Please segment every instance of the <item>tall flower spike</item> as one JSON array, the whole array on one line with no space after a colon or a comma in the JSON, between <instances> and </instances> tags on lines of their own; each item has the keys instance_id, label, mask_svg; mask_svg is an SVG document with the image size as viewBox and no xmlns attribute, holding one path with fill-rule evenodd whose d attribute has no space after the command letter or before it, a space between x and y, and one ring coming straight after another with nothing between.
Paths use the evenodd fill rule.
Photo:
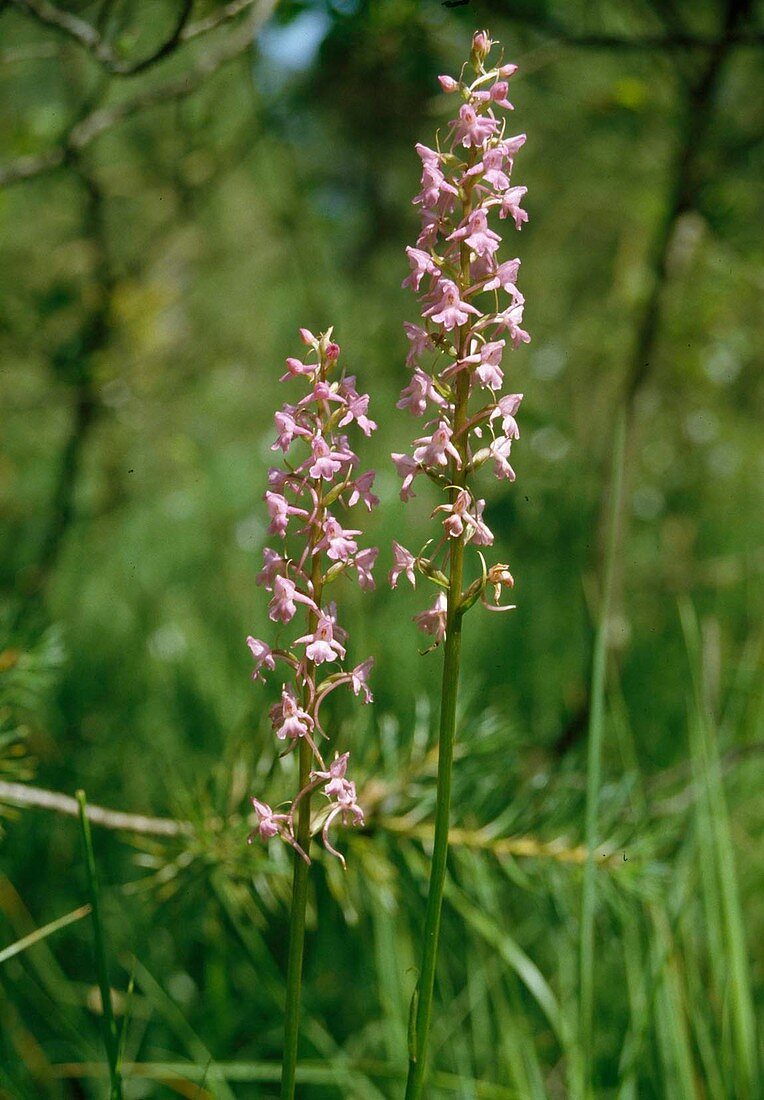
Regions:
<instances>
[{"instance_id":1,"label":"tall flower spike","mask_svg":"<svg viewBox=\"0 0 764 1100\"><path fill-rule=\"evenodd\" d=\"M291 845L302 859L309 862L311 796L320 790L327 800L323 812L325 841L330 823L360 824L364 816L356 801L355 787L348 779L340 789L328 774L318 742L324 735L319 710L329 691L344 683L367 703L373 698L366 684L372 658L353 669L343 669L346 633L338 624L335 606L323 603L324 586L344 572L357 579L362 589L374 589L373 569L378 549L358 547L359 530L344 526L334 513L338 506L349 508L360 502L370 509L378 502L371 492L375 471L356 473L359 461L342 429L353 422L367 436L377 427L367 416L369 397L356 391L356 378L337 367L341 349L332 339L332 329L316 338L308 329L300 329L301 340L309 349L303 360L290 356L282 382L301 382L307 391L295 404L285 404L274 416L277 434L272 450L284 453L284 467L269 470L269 486L264 497L270 519L269 531L277 547L264 548L264 565L256 581L271 594L267 614L275 623L288 624L300 614L303 628L294 639L277 649L251 636L246 639L254 661L253 679L266 680L267 675L279 669L280 700L269 710L273 731L289 752L299 745L300 787L291 805L276 813L263 801L252 799L259 826L248 839L279 837ZM327 842L327 850L339 857L337 850ZM348 754L341 756L346 770Z\"/></svg>"},{"instance_id":2,"label":"tall flower spike","mask_svg":"<svg viewBox=\"0 0 764 1100\"><path fill-rule=\"evenodd\" d=\"M435 831L428 902L416 1004L412 1005L414 1038L405 1100L418 1100L424 1095L426 1058L448 844L450 786L458 683L461 626L464 613L478 602L490 610L512 610L501 598L514 582L506 563L485 564L480 548L491 547L495 537L482 516L486 501L473 490L473 477L486 463L497 479L511 482L516 477L508 459L519 432L515 417L523 395L501 395L509 353L531 339L523 327L524 298L518 288L519 258L501 258L502 232L509 226L520 230L529 217L523 206L527 189L512 182L515 156L525 143L525 134L509 136L501 112L514 109L509 100L509 81L517 66L487 60L496 44L484 30L473 36L470 59L459 77L439 76L441 90L461 101L454 118L432 148L419 144L416 148L423 165L421 190L412 202L419 207L422 227L415 247L406 248L411 271L403 283L419 296L419 319L405 325L409 346L406 364L412 373L397 405L426 420L410 452L391 456L403 481L400 496L405 502L414 497L413 482L425 474L447 497L434 511L440 530L417 555L394 542L390 583L394 588L404 573L413 584L415 569L439 588L435 602L414 617L419 628L444 650ZM475 548L478 577L470 583L465 581L465 550Z\"/></svg>"},{"instance_id":3,"label":"tall flower spike","mask_svg":"<svg viewBox=\"0 0 764 1100\"><path fill-rule=\"evenodd\" d=\"M444 75L438 79L445 93L459 92L463 101L448 129L449 139L435 149L417 146L423 165L422 189L413 202L420 207L423 231L417 247L406 247L412 271L403 284L419 294L421 320L405 325L411 344L406 364L412 372L397 404L419 417L430 415L425 434L418 436L412 453L392 455L403 481L402 500L413 498L412 482L425 473L447 493L450 501L435 510L443 515L441 535L428 557L409 555L421 572L432 578L435 566L448 577L452 558L460 545L491 546L494 537L481 516L484 502L473 495L471 477L487 462L498 480L515 480L509 460L512 443L520 437L515 415L523 395L501 396L508 352L531 340L523 324L524 299L517 286L521 260L499 258L501 220L510 216L519 230L529 216L521 205L528 188L512 185L513 163L526 135L506 136L505 123L494 111L513 109L508 100L508 79L518 67L500 62L489 68L487 58L496 44L484 30L474 36L470 60L476 77L470 82ZM441 642L447 633L430 611L415 616L419 626ZM487 598L498 590L483 577L479 595L485 606L499 608ZM397 564L405 551L396 543L393 552ZM393 584L401 571L393 570Z\"/></svg>"}]
</instances>

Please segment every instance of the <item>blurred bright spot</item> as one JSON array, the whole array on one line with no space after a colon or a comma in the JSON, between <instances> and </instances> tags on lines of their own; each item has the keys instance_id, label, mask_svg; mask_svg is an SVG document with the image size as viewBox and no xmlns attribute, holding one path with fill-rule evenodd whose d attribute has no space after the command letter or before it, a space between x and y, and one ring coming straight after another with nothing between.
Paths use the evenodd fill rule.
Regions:
<instances>
[{"instance_id":1,"label":"blurred bright spot","mask_svg":"<svg viewBox=\"0 0 764 1100\"><path fill-rule=\"evenodd\" d=\"M302 72L310 67L331 24L331 20L328 14L315 8L303 12L286 25L274 24L263 29L258 40L259 47L263 56L277 69L289 72Z\"/></svg>"},{"instance_id":2,"label":"blurred bright spot","mask_svg":"<svg viewBox=\"0 0 764 1100\"><path fill-rule=\"evenodd\" d=\"M665 510L665 499L663 494L658 488L648 485L644 485L635 490L632 496L632 512L639 518L645 520L653 520Z\"/></svg>"},{"instance_id":3,"label":"blurred bright spot","mask_svg":"<svg viewBox=\"0 0 764 1100\"><path fill-rule=\"evenodd\" d=\"M646 84L642 81L632 77L623 77L614 84L614 100L620 106L632 110L638 110L644 106L648 97L648 90Z\"/></svg>"},{"instance_id":4,"label":"blurred bright spot","mask_svg":"<svg viewBox=\"0 0 764 1100\"><path fill-rule=\"evenodd\" d=\"M185 633L178 624L170 623L158 628L150 637L148 643L148 649L152 656L163 661L171 661L182 655L187 650L187 641Z\"/></svg>"},{"instance_id":5,"label":"blurred bright spot","mask_svg":"<svg viewBox=\"0 0 764 1100\"><path fill-rule=\"evenodd\" d=\"M531 448L548 462L557 462L564 458L570 450L570 443L560 431L552 425L540 429L531 436Z\"/></svg>"},{"instance_id":6,"label":"blurred bright spot","mask_svg":"<svg viewBox=\"0 0 764 1100\"><path fill-rule=\"evenodd\" d=\"M541 380L552 380L558 377L564 369L566 364L566 355L562 346L555 343L549 343L543 347L539 348L532 360L532 369L535 376Z\"/></svg>"},{"instance_id":7,"label":"blurred bright spot","mask_svg":"<svg viewBox=\"0 0 764 1100\"><path fill-rule=\"evenodd\" d=\"M715 346L703 363L703 369L710 380L718 384L729 384L737 378L742 368L742 363L729 347L722 344Z\"/></svg>"},{"instance_id":8,"label":"blurred bright spot","mask_svg":"<svg viewBox=\"0 0 764 1100\"><path fill-rule=\"evenodd\" d=\"M687 414L684 423L685 433L691 441L697 444L702 444L711 442L718 436L719 430L718 420L714 413L709 410L698 410Z\"/></svg>"}]
</instances>

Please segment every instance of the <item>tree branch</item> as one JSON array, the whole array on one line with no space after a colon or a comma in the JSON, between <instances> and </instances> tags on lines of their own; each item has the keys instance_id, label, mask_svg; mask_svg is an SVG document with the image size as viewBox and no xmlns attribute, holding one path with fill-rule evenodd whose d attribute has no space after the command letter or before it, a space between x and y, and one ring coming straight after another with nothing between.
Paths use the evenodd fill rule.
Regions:
<instances>
[{"instance_id":1,"label":"tree branch","mask_svg":"<svg viewBox=\"0 0 764 1100\"><path fill-rule=\"evenodd\" d=\"M193 5L193 0L183 0L176 23L169 37L152 54L138 61L131 62L119 57L103 37L98 29L76 15L62 10L47 0L12 0L15 6L23 13L31 16L44 25L63 34L86 50L92 58L110 74L120 76L131 76L145 71L175 50L182 40Z\"/></svg>"},{"instance_id":2,"label":"tree branch","mask_svg":"<svg viewBox=\"0 0 764 1100\"><path fill-rule=\"evenodd\" d=\"M202 35L208 34L253 6L258 0L231 0L210 16L189 23L194 0L183 0L174 29L165 42L146 58L132 62L119 57L103 36L100 29L77 16L61 9L47 0L11 0L17 9L43 25L62 34L85 50L95 62L103 67L110 75L127 77L142 73L175 51L177 47Z\"/></svg>"},{"instance_id":3,"label":"tree branch","mask_svg":"<svg viewBox=\"0 0 764 1100\"><path fill-rule=\"evenodd\" d=\"M188 822L111 810L97 805L88 804L86 808L87 817L93 824L112 829L157 836L173 837L192 834L192 825ZM80 812L77 800L66 795L21 783L0 781L0 801L22 807L34 807L48 810L72 817L79 817Z\"/></svg>"},{"instance_id":4,"label":"tree branch","mask_svg":"<svg viewBox=\"0 0 764 1100\"><path fill-rule=\"evenodd\" d=\"M39 154L22 157L0 167L0 187L39 176L63 165L75 154L87 147L99 136L141 111L191 95L201 87L207 79L227 63L239 57L251 44L255 31L269 17L275 6L277 0L258 0L257 9L245 23L234 31L220 49L198 60L193 71L157 87L151 88L132 98L112 106L95 110L75 124L59 144Z\"/></svg>"}]
</instances>

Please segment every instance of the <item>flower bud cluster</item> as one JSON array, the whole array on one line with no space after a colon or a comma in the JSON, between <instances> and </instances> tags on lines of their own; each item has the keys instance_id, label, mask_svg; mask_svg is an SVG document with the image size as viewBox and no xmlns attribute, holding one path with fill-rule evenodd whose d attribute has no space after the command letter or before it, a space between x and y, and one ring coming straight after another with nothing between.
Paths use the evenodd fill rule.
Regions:
<instances>
[{"instance_id":1,"label":"flower bud cluster","mask_svg":"<svg viewBox=\"0 0 764 1100\"><path fill-rule=\"evenodd\" d=\"M523 325L524 298L517 285L520 259L500 260L500 224L510 222L519 231L528 218L522 204L527 188L511 184L514 159L526 141L526 134L509 135L496 110L511 110L508 82L518 67L500 62L491 67L487 61L495 44L484 30L474 35L469 65L475 77L467 81L464 68L459 80L445 74L438 79L443 91L462 100L455 118L449 123L446 141L432 149L418 143L416 148L422 162L421 190L413 201L421 211L421 231L415 246L407 248L411 271L403 283L419 296L421 321L404 325L410 343L407 364L412 373L397 405L426 420L423 433L415 440L412 452L391 455L402 480L401 500L413 498L415 478L424 474L448 494L449 502L438 506L433 514L442 518L442 533L433 548L416 556L395 542L391 586L404 574L414 585L416 568L443 589L448 586L448 560L456 540L482 548L491 546L495 538L483 518L485 500L474 495L469 476L488 463L497 479L515 480L510 458L512 443L520 437L516 416L523 394L502 394L505 353L531 340ZM462 609L479 599L491 610L510 610L500 602L502 588L513 586L508 567L500 562L488 569L481 554L482 578L463 595ZM415 617L416 623L438 643L446 636L447 602L442 590L431 608Z\"/></svg>"},{"instance_id":2,"label":"flower bud cluster","mask_svg":"<svg viewBox=\"0 0 764 1100\"><path fill-rule=\"evenodd\" d=\"M317 337L305 328L299 333L309 352L302 359L288 357L281 381L302 380L307 393L295 403L285 403L275 417L277 436L271 450L283 452L283 465L269 469L265 500L270 519L268 531L276 544L264 548L264 564L256 580L270 595L267 614L274 623L288 624L299 615L303 628L295 639L277 649L251 636L246 639L254 661L253 679L265 680L267 673L277 673L277 661L283 669L280 700L269 710L273 732L291 751L299 742L309 745L313 760L308 779L287 810L275 813L267 803L252 799L259 826L249 839L279 836L308 860L295 835L295 813L303 799L320 789L328 801L324 811L323 838L327 849L344 863L344 858L331 844L328 831L334 821L360 826L364 819L353 782L346 777L349 753L339 754L327 765L318 746L327 736L321 725L320 708L329 694L344 683L366 704L373 699L368 686L371 658L351 669L344 669L346 632L338 623L336 604L325 600L327 586L346 573L356 577L361 589L374 589L373 571L378 549L358 547L359 529L345 527L335 514L336 506L373 508L379 501L372 491L375 471L358 472L359 461L344 430L354 424L367 437L377 426L368 416L369 395L357 393L355 377L338 368L340 349L332 339L331 329Z\"/></svg>"}]
</instances>

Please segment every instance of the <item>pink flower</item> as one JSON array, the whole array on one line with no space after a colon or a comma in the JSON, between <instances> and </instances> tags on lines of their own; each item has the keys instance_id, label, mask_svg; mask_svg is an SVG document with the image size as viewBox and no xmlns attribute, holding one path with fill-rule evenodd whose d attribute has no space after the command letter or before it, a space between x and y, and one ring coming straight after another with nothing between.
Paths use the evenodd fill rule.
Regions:
<instances>
[{"instance_id":1,"label":"pink flower","mask_svg":"<svg viewBox=\"0 0 764 1100\"><path fill-rule=\"evenodd\" d=\"M271 722L277 737L281 740L291 739L295 740L303 736L309 736L315 725L314 721L308 713L299 706L291 685L283 685L281 701L270 709Z\"/></svg>"},{"instance_id":2,"label":"pink flower","mask_svg":"<svg viewBox=\"0 0 764 1100\"><path fill-rule=\"evenodd\" d=\"M313 463L309 467L310 476L317 479L332 480L334 476L341 468L344 460L343 456L332 450L323 437L319 434L314 437L311 444Z\"/></svg>"},{"instance_id":3,"label":"pink flower","mask_svg":"<svg viewBox=\"0 0 764 1100\"><path fill-rule=\"evenodd\" d=\"M506 138L497 143L497 148L501 150L503 155L511 160L522 147L525 143L528 136L524 133Z\"/></svg>"},{"instance_id":4,"label":"pink flower","mask_svg":"<svg viewBox=\"0 0 764 1100\"><path fill-rule=\"evenodd\" d=\"M345 379L340 388L340 393L346 403L346 410L339 421L338 426L342 427L354 420L363 433L368 437L377 428L377 424L366 416L370 399L368 394L358 394L353 386L355 379L351 376Z\"/></svg>"},{"instance_id":5,"label":"pink flower","mask_svg":"<svg viewBox=\"0 0 764 1100\"><path fill-rule=\"evenodd\" d=\"M401 283L402 287L411 286L414 291L418 291L423 277L428 274L439 277L440 271L429 254L420 249L407 246L406 251L412 269L410 275Z\"/></svg>"},{"instance_id":6,"label":"pink flower","mask_svg":"<svg viewBox=\"0 0 764 1100\"><path fill-rule=\"evenodd\" d=\"M414 588L416 585L416 578L414 570L416 559L410 552L395 540L393 540L392 545L394 564L389 574L388 580L391 588L396 588L398 580L401 574L404 574Z\"/></svg>"},{"instance_id":7,"label":"pink flower","mask_svg":"<svg viewBox=\"0 0 764 1100\"><path fill-rule=\"evenodd\" d=\"M265 547L263 551L264 566L261 572L257 573L256 583L261 586L265 587L267 591L271 591L275 578L283 569L286 565L285 559L279 554L269 547Z\"/></svg>"},{"instance_id":8,"label":"pink flower","mask_svg":"<svg viewBox=\"0 0 764 1100\"><path fill-rule=\"evenodd\" d=\"M350 673L352 690L356 696L363 693L363 702L367 704L373 701L373 696L368 686L368 678L374 663L374 658L369 658L355 667Z\"/></svg>"},{"instance_id":9,"label":"pink flower","mask_svg":"<svg viewBox=\"0 0 764 1100\"><path fill-rule=\"evenodd\" d=\"M404 322L404 328L411 345L406 362L406 366L413 366L419 357L430 345L430 339L428 334L424 329L419 326L409 322Z\"/></svg>"},{"instance_id":10,"label":"pink flower","mask_svg":"<svg viewBox=\"0 0 764 1100\"><path fill-rule=\"evenodd\" d=\"M287 623L293 618L296 612L296 604L301 603L313 610L317 610L316 605L312 599L298 591L295 584L288 577L276 575L273 582L273 597L269 604L268 614L271 620Z\"/></svg>"},{"instance_id":11,"label":"pink flower","mask_svg":"<svg viewBox=\"0 0 764 1100\"><path fill-rule=\"evenodd\" d=\"M441 279L438 285L438 291L441 296L437 302L424 312L423 316L429 316L434 323L443 325L447 332L467 322L469 313L479 316L479 310L473 306L461 300L459 289L453 281L448 279Z\"/></svg>"},{"instance_id":12,"label":"pink flower","mask_svg":"<svg viewBox=\"0 0 764 1100\"><path fill-rule=\"evenodd\" d=\"M344 399L338 394L336 386L330 385L326 380L320 380L315 381L311 390L298 403L297 408L302 409L312 404L318 404L322 402L333 402L339 404L344 404ZM308 436L312 436L313 432L307 432Z\"/></svg>"},{"instance_id":13,"label":"pink flower","mask_svg":"<svg viewBox=\"0 0 764 1100\"><path fill-rule=\"evenodd\" d=\"M507 100L508 90L508 82L503 80L495 83L490 90L490 99L500 107L507 110L514 110L513 105Z\"/></svg>"},{"instance_id":14,"label":"pink flower","mask_svg":"<svg viewBox=\"0 0 764 1100\"><path fill-rule=\"evenodd\" d=\"M501 313L496 315L497 333L505 330L508 331L515 351L521 343L529 343L531 339L530 335L520 327L523 319L524 304L522 302L513 305Z\"/></svg>"},{"instance_id":15,"label":"pink flower","mask_svg":"<svg viewBox=\"0 0 764 1100\"><path fill-rule=\"evenodd\" d=\"M332 619L324 614L320 614L318 622L313 634L308 634L296 639L295 644L306 644L306 657L318 666L326 661L335 661L337 657L344 658L346 651L334 637L334 625Z\"/></svg>"},{"instance_id":16,"label":"pink flower","mask_svg":"<svg viewBox=\"0 0 764 1100\"><path fill-rule=\"evenodd\" d=\"M425 167L436 167L440 165L441 161L441 154L420 143L416 143L415 149Z\"/></svg>"},{"instance_id":17,"label":"pink flower","mask_svg":"<svg viewBox=\"0 0 764 1100\"><path fill-rule=\"evenodd\" d=\"M445 593L440 591L432 607L425 611L421 612L413 617L414 621L422 631L434 637L434 644L440 644L445 637L446 627L447 602Z\"/></svg>"},{"instance_id":18,"label":"pink flower","mask_svg":"<svg viewBox=\"0 0 764 1100\"><path fill-rule=\"evenodd\" d=\"M492 115L480 116L470 104L464 104L459 111L459 120L451 123L454 139L462 144L466 148L481 146L498 130L499 123Z\"/></svg>"},{"instance_id":19,"label":"pink flower","mask_svg":"<svg viewBox=\"0 0 764 1100\"><path fill-rule=\"evenodd\" d=\"M500 146L491 149L487 149L483 155L482 164L476 167L482 168L483 179L497 191L501 192L510 187L510 180L504 169L504 163L508 158Z\"/></svg>"},{"instance_id":20,"label":"pink flower","mask_svg":"<svg viewBox=\"0 0 764 1100\"><path fill-rule=\"evenodd\" d=\"M515 417L523 397L523 394L510 394L500 398L489 419L493 420L498 417L502 417L502 431L511 439L519 439L519 429Z\"/></svg>"},{"instance_id":21,"label":"pink flower","mask_svg":"<svg viewBox=\"0 0 764 1100\"><path fill-rule=\"evenodd\" d=\"M288 372L281 376L280 381L282 382L292 377L303 375L309 376L315 374L318 368L318 364L306 364L296 358L290 357L285 360L288 368Z\"/></svg>"},{"instance_id":22,"label":"pink flower","mask_svg":"<svg viewBox=\"0 0 764 1100\"><path fill-rule=\"evenodd\" d=\"M371 571L375 564L379 551L376 547L365 549L356 555L353 563L357 571L359 585L362 590L374 590L375 586L375 582Z\"/></svg>"},{"instance_id":23,"label":"pink flower","mask_svg":"<svg viewBox=\"0 0 764 1100\"><path fill-rule=\"evenodd\" d=\"M495 43L490 37L487 31L483 30L479 30L474 33L472 41L472 55L480 63L485 60L492 47Z\"/></svg>"},{"instance_id":24,"label":"pink flower","mask_svg":"<svg viewBox=\"0 0 764 1100\"><path fill-rule=\"evenodd\" d=\"M427 466L447 466L449 455L454 459L458 467L461 461L460 455L451 441L453 433L447 421L441 420L432 435L423 437L415 441L418 445L413 454L414 462Z\"/></svg>"},{"instance_id":25,"label":"pink flower","mask_svg":"<svg viewBox=\"0 0 764 1100\"><path fill-rule=\"evenodd\" d=\"M290 477L289 471L280 469L272 466L268 471L268 484L272 490L282 495L284 490L288 484Z\"/></svg>"},{"instance_id":26,"label":"pink flower","mask_svg":"<svg viewBox=\"0 0 764 1100\"><path fill-rule=\"evenodd\" d=\"M311 433L294 419L294 407L285 405L282 410L275 414L274 419L279 434L271 449L275 451L279 449L286 452L296 436L309 437Z\"/></svg>"},{"instance_id":27,"label":"pink flower","mask_svg":"<svg viewBox=\"0 0 764 1100\"><path fill-rule=\"evenodd\" d=\"M252 674L252 679L255 680L259 679L265 681L265 678L261 671L263 667L271 671L275 670L275 660L273 656L271 648L265 643L249 635L246 640L249 648L255 661L255 667Z\"/></svg>"},{"instance_id":28,"label":"pink flower","mask_svg":"<svg viewBox=\"0 0 764 1100\"><path fill-rule=\"evenodd\" d=\"M323 791L330 797L337 792L344 790L344 786L343 781L346 774L348 761L350 753L346 752L342 754L335 754L335 758L330 764L328 770L314 770L311 774L313 778L320 778L329 780Z\"/></svg>"},{"instance_id":29,"label":"pink flower","mask_svg":"<svg viewBox=\"0 0 764 1100\"><path fill-rule=\"evenodd\" d=\"M447 239L452 240L464 240L468 247L479 256L491 255L498 249L501 239L499 235L488 228L486 211L479 207L469 215L467 224L453 232Z\"/></svg>"},{"instance_id":30,"label":"pink flower","mask_svg":"<svg viewBox=\"0 0 764 1100\"><path fill-rule=\"evenodd\" d=\"M475 501L474 508L471 512L472 499L467 489L461 489L456 495L452 504L439 505L434 512L444 511L447 515L443 523L447 535L452 538L459 538L467 531L467 538L477 545L490 545L493 541L493 536L481 517L486 502L482 499Z\"/></svg>"},{"instance_id":31,"label":"pink flower","mask_svg":"<svg viewBox=\"0 0 764 1100\"><path fill-rule=\"evenodd\" d=\"M476 546L488 546L493 544L494 540L494 536L482 517L486 502L484 499L480 499L475 502L474 513L468 517L472 529L471 540Z\"/></svg>"},{"instance_id":32,"label":"pink flower","mask_svg":"<svg viewBox=\"0 0 764 1100\"><path fill-rule=\"evenodd\" d=\"M423 416L429 400L441 408L448 403L437 391L431 378L418 367L416 367L408 384L401 392L401 396L395 407L401 409L409 408L415 416Z\"/></svg>"},{"instance_id":33,"label":"pink flower","mask_svg":"<svg viewBox=\"0 0 764 1100\"><path fill-rule=\"evenodd\" d=\"M393 453L391 457L395 465L397 474L404 479L400 491L400 497L402 501L406 502L415 495L410 487L415 477L420 471L419 463L408 455L404 454Z\"/></svg>"},{"instance_id":34,"label":"pink flower","mask_svg":"<svg viewBox=\"0 0 764 1100\"><path fill-rule=\"evenodd\" d=\"M317 550L325 549L328 557L334 561L348 561L357 552L358 546L353 536L361 534L360 530L345 530L334 517L328 515L323 526L323 537L316 546Z\"/></svg>"},{"instance_id":35,"label":"pink flower","mask_svg":"<svg viewBox=\"0 0 764 1100\"><path fill-rule=\"evenodd\" d=\"M294 515L307 516L307 511L289 505L285 497L280 494L266 491L265 498L271 521L268 532L283 538L286 534L289 516Z\"/></svg>"},{"instance_id":36,"label":"pink flower","mask_svg":"<svg viewBox=\"0 0 764 1100\"><path fill-rule=\"evenodd\" d=\"M348 636L347 631L340 627L337 620L337 609L335 601L330 601L324 609L324 613L331 623L333 628L334 635L339 642L345 642Z\"/></svg>"},{"instance_id":37,"label":"pink flower","mask_svg":"<svg viewBox=\"0 0 764 1100\"><path fill-rule=\"evenodd\" d=\"M352 490L348 499L348 507L353 507L358 501L362 501L370 512L379 502L379 498L370 491L375 480L376 474L374 470L369 470L358 476L352 484Z\"/></svg>"},{"instance_id":38,"label":"pink flower","mask_svg":"<svg viewBox=\"0 0 764 1100\"><path fill-rule=\"evenodd\" d=\"M447 513L447 518L442 522L447 535L452 538L459 538L465 531L465 521L468 517L468 507L471 501L470 496L467 490L462 489L457 493L453 503L441 505L436 508L435 512L442 511Z\"/></svg>"},{"instance_id":39,"label":"pink flower","mask_svg":"<svg viewBox=\"0 0 764 1100\"><path fill-rule=\"evenodd\" d=\"M500 288L509 293L516 299L522 300L522 296L517 289L516 283L519 272L520 260L517 258L501 263L483 287L483 290L488 291Z\"/></svg>"},{"instance_id":40,"label":"pink flower","mask_svg":"<svg viewBox=\"0 0 764 1100\"><path fill-rule=\"evenodd\" d=\"M494 471L497 478L504 479L514 482L516 478L515 473L508 460L510 456L512 440L503 435L495 439L491 444L489 450L491 458L494 460Z\"/></svg>"},{"instance_id":41,"label":"pink flower","mask_svg":"<svg viewBox=\"0 0 764 1100\"><path fill-rule=\"evenodd\" d=\"M480 350L479 361L474 373L482 386L495 390L499 390L503 383L503 374L499 365L501 361L505 344L504 340L485 343Z\"/></svg>"},{"instance_id":42,"label":"pink flower","mask_svg":"<svg viewBox=\"0 0 764 1100\"><path fill-rule=\"evenodd\" d=\"M438 80L443 91L450 94L458 90L460 84L454 78L448 75L439 75Z\"/></svg>"},{"instance_id":43,"label":"pink flower","mask_svg":"<svg viewBox=\"0 0 764 1100\"><path fill-rule=\"evenodd\" d=\"M364 821L364 814L357 802L357 797L355 784L343 778L338 778L324 788L326 793L332 788L332 792L336 797L336 801L327 817L322 830L322 836L326 850L338 858L344 868L346 864L343 855L333 847L329 839L329 830L335 819L339 816L344 824L363 825Z\"/></svg>"},{"instance_id":44,"label":"pink flower","mask_svg":"<svg viewBox=\"0 0 764 1100\"><path fill-rule=\"evenodd\" d=\"M522 229L522 224L528 221L528 215L526 211L522 209L520 205L527 191L527 187L518 186L511 188L504 193L501 200L501 208L499 214L500 218L512 217L518 230Z\"/></svg>"},{"instance_id":45,"label":"pink flower","mask_svg":"<svg viewBox=\"0 0 764 1100\"><path fill-rule=\"evenodd\" d=\"M251 801L258 819L258 828L257 832L262 839L269 839L279 834L287 817L281 814L275 814L269 805L253 797ZM252 833L248 838L248 843L252 843L256 834Z\"/></svg>"},{"instance_id":46,"label":"pink flower","mask_svg":"<svg viewBox=\"0 0 764 1100\"><path fill-rule=\"evenodd\" d=\"M430 209L440 206L441 212L445 213L453 204L453 200L458 194L457 189L447 181L442 171L436 166L426 164L423 169L421 184L423 190L411 201L416 205L420 205Z\"/></svg>"}]
</instances>

